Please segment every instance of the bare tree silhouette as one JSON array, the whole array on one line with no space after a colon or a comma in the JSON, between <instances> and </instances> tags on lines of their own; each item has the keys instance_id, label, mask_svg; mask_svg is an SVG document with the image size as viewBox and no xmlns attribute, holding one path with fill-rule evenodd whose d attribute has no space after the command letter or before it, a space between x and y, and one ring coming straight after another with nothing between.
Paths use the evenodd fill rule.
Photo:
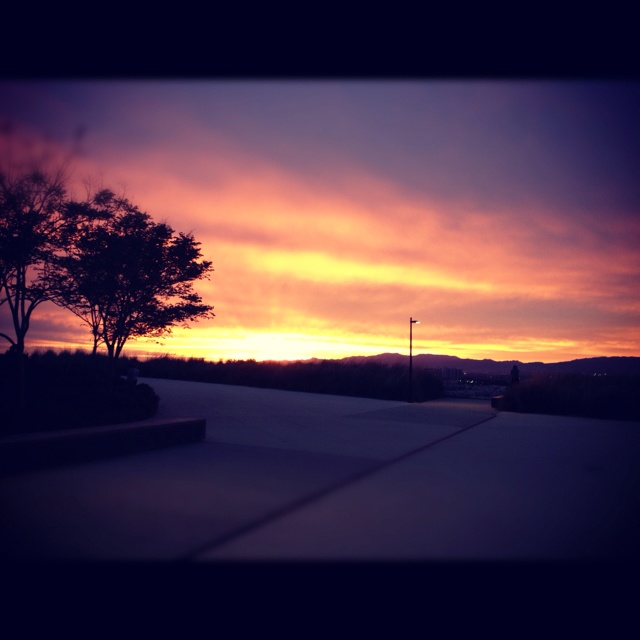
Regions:
<instances>
[{"instance_id":1,"label":"bare tree silhouette","mask_svg":"<svg viewBox=\"0 0 640 640\"><path fill-rule=\"evenodd\" d=\"M6 304L9 309L14 334L0 333L0 337L8 341L16 357L18 387L17 404L23 408L25 400L25 366L24 361L25 341L33 312L42 303L52 298L48 279L55 266L56 254L61 248L61 229L67 223L63 213L68 179L68 173L65 166L48 167L45 162L32 161L29 165L17 168L5 167L0 171L0 306Z\"/></svg>"}]
</instances>

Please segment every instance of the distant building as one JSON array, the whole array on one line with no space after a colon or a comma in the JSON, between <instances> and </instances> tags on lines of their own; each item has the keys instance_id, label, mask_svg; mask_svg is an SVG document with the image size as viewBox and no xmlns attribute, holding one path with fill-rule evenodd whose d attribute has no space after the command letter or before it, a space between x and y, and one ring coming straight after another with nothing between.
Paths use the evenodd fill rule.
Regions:
<instances>
[{"instance_id":1,"label":"distant building","mask_svg":"<svg viewBox=\"0 0 640 640\"><path fill-rule=\"evenodd\" d=\"M426 370L429 372L443 380L452 381L462 380L464 374L461 369L453 368L432 368Z\"/></svg>"}]
</instances>

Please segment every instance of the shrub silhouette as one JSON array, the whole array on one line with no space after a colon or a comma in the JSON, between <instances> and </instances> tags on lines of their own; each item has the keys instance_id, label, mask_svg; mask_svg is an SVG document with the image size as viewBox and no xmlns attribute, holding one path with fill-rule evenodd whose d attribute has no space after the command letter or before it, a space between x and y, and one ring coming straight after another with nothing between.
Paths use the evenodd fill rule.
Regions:
<instances>
[{"instance_id":1,"label":"shrub silhouette","mask_svg":"<svg viewBox=\"0 0 640 640\"><path fill-rule=\"evenodd\" d=\"M407 400L409 390L409 370L407 366L376 363L357 364L328 360L297 362L258 362L251 360L208 362L201 359L163 356L146 360L143 364L145 375L149 377L186 380L307 392L395 400ZM414 400L421 402L443 396L443 382L428 371L414 371Z\"/></svg>"},{"instance_id":2,"label":"shrub silhouette","mask_svg":"<svg viewBox=\"0 0 640 640\"><path fill-rule=\"evenodd\" d=\"M21 411L11 403L15 378L10 354L0 355L0 371L3 382L0 392L0 400L9 410L2 425L2 433L43 431L113 424L138 420L153 416L157 411L159 399L151 387L145 384L131 385L118 377L112 384L107 384L108 362L106 356L91 356L82 352L71 353L66 351L57 354L52 351L31 353L26 357L27 399L25 409Z\"/></svg>"},{"instance_id":3,"label":"shrub silhouette","mask_svg":"<svg viewBox=\"0 0 640 640\"><path fill-rule=\"evenodd\" d=\"M539 375L508 388L502 401L501 409L509 411L558 415L567 415L624 420L640 420L640 397L637 391L640 381L640 377L628 375L615 375L597 376L581 374L566 374L549 376Z\"/></svg>"}]
</instances>

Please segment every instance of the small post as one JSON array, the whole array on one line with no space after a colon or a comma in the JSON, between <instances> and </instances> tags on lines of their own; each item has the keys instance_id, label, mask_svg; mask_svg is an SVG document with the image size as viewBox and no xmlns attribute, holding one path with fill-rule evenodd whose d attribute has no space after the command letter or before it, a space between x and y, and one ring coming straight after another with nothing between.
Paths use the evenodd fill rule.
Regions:
<instances>
[{"instance_id":1,"label":"small post","mask_svg":"<svg viewBox=\"0 0 640 640\"><path fill-rule=\"evenodd\" d=\"M409 401L411 404L413 401L413 392L412 369L412 330L413 324L419 324L420 322L410 317L410 349L409 372L409 384L410 388Z\"/></svg>"}]
</instances>

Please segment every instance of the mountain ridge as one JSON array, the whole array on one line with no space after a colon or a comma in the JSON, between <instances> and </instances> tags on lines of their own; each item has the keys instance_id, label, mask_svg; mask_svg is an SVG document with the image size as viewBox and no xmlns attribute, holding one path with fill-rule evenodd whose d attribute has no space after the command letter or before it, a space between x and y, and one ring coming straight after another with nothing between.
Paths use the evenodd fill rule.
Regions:
<instances>
[{"instance_id":1,"label":"mountain ridge","mask_svg":"<svg viewBox=\"0 0 640 640\"><path fill-rule=\"evenodd\" d=\"M497 361L490 359L471 359L454 356L431 354L419 354L413 356L412 366L417 369L429 368L436 369L461 369L464 373L486 374L497 375L510 373L512 367L516 365L520 371L521 375L527 376L542 373L554 374L569 373L580 373L592 375L640 375L640 357L630 356L603 356L578 359L553 363L533 362L522 362L518 360ZM396 353L385 353L371 356L351 356L336 360L342 362L363 364L369 362L388 364L408 364L409 356Z\"/></svg>"}]
</instances>

